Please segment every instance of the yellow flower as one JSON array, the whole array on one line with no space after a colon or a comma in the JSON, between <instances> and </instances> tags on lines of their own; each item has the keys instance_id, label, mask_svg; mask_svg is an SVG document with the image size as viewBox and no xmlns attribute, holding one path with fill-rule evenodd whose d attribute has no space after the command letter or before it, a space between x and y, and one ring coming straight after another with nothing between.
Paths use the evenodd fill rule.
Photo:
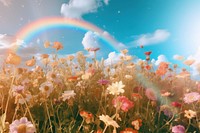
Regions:
<instances>
[{"instance_id":1,"label":"yellow flower","mask_svg":"<svg viewBox=\"0 0 200 133\"><path fill-rule=\"evenodd\" d=\"M14 53L10 53L7 58L6 61L7 64L19 65L21 62L21 57L19 56Z\"/></svg>"},{"instance_id":2,"label":"yellow flower","mask_svg":"<svg viewBox=\"0 0 200 133\"><path fill-rule=\"evenodd\" d=\"M185 115L184 116L189 119L191 119L195 117L196 117L197 113L195 111L189 110L185 110L184 113L185 111Z\"/></svg>"}]
</instances>

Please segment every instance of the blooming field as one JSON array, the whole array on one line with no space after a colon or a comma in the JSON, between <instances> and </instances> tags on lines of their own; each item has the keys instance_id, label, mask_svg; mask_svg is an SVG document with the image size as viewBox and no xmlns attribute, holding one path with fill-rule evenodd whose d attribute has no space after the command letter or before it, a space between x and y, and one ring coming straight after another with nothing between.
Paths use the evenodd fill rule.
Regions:
<instances>
[{"instance_id":1,"label":"blooming field","mask_svg":"<svg viewBox=\"0 0 200 133\"><path fill-rule=\"evenodd\" d=\"M146 60L135 63L132 62L132 57L126 49L121 51L122 55L120 61L112 65L104 65L104 60L98 61L96 58L99 48L86 49L90 52L94 52L93 62L89 62L82 52L62 58L57 57L57 52L64 47L58 41L51 44L47 41L44 47L55 49L55 53L50 54L42 54L39 61L34 57L25 63L26 67L19 67L19 64L22 64L21 57L14 53L9 54L4 64L2 64L0 74L0 132L21 133L31 133L35 132L46 133L50 132L55 133L116 133L169 133L200 132L199 109L200 111L200 83L190 79L190 72L183 68L181 72L177 72L178 66L174 64L165 62L161 62L158 67L154 67L150 61L151 51L145 52ZM183 62L189 66L194 63L194 60L187 60Z\"/></svg>"}]
</instances>

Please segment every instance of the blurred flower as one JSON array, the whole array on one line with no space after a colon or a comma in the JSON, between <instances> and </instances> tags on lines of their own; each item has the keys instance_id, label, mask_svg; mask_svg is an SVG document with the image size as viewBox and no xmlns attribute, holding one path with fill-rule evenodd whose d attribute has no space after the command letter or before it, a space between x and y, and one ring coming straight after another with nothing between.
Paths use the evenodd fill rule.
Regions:
<instances>
[{"instance_id":1,"label":"blurred flower","mask_svg":"<svg viewBox=\"0 0 200 133\"><path fill-rule=\"evenodd\" d=\"M88 48L87 51L95 52L101 49L99 48Z\"/></svg>"},{"instance_id":2,"label":"blurred flower","mask_svg":"<svg viewBox=\"0 0 200 133\"><path fill-rule=\"evenodd\" d=\"M25 89L25 87L20 85L17 86L13 85L12 87L12 91L14 94L18 93L22 93Z\"/></svg>"},{"instance_id":3,"label":"blurred flower","mask_svg":"<svg viewBox=\"0 0 200 133\"><path fill-rule=\"evenodd\" d=\"M98 117L100 118L100 120L104 122L106 126L110 126L110 125L114 127L115 128L121 127L117 124L117 122L112 119L112 118L107 115L102 115Z\"/></svg>"},{"instance_id":4,"label":"blurred flower","mask_svg":"<svg viewBox=\"0 0 200 133\"><path fill-rule=\"evenodd\" d=\"M140 119L138 119L133 121L132 120L131 125L135 128L133 129L139 130L142 125L142 120Z\"/></svg>"},{"instance_id":5,"label":"blurred flower","mask_svg":"<svg viewBox=\"0 0 200 133\"><path fill-rule=\"evenodd\" d=\"M47 48L50 46L50 42L48 41L47 40L44 44L44 47Z\"/></svg>"},{"instance_id":6,"label":"blurred flower","mask_svg":"<svg viewBox=\"0 0 200 133\"><path fill-rule=\"evenodd\" d=\"M91 73L86 73L84 74L80 77L84 80L86 80L90 78L91 77Z\"/></svg>"},{"instance_id":7,"label":"blurred flower","mask_svg":"<svg viewBox=\"0 0 200 133\"><path fill-rule=\"evenodd\" d=\"M131 61L132 60L132 56L127 55L123 57L123 60L127 61Z\"/></svg>"},{"instance_id":8,"label":"blurred flower","mask_svg":"<svg viewBox=\"0 0 200 133\"><path fill-rule=\"evenodd\" d=\"M73 55L69 55L68 57L67 55L67 60L72 61L75 57Z\"/></svg>"},{"instance_id":9,"label":"blurred flower","mask_svg":"<svg viewBox=\"0 0 200 133\"><path fill-rule=\"evenodd\" d=\"M21 63L21 57L17 55L14 53L10 53L6 59L6 62L7 64L18 65Z\"/></svg>"},{"instance_id":10,"label":"blurred flower","mask_svg":"<svg viewBox=\"0 0 200 133\"><path fill-rule=\"evenodd\" d=\"M39 90L43 93L47 95L47 97L52 93L53 89L53 84L51 82L47 81L43 83L40 85L40 86Z\"/></svg>"},{"instance_id":11,"label":"blurred flower","mask_svg":"<svg viewBox=\"0 0 200 133\"><path fill-rule=\"evenodd\" d=\"M64 48L63 47L63 46L61 42L54 42L52 47L56 49L57 51Z\"/></svg>"},{"instance_id":12,"label":"blurred flower","mask_svg":"<svg viewBox=\"0 0 200 133\"><path fill-rule=\"evenodd\" d=\"M189 104L194 102L200 100L200 94L197 92L193 92L185 94L183 99L185 103Z\"/></svg>"},{"instance_id":13,"label":"blurred flower","mask_svg":"<svg viewBox=\"0 0 200 133\"><path fill-rule=\"evenodd\" d=\"M42 54L41 56L44 60L44 58L48 58L50 56L47 54Z\"/></svg>"},{"instance_id":14,"label":"blurred flower","mask_svg":"<svg viewBox=\"0 0 200 133\"><path fill-rule=\"evenodd\" d=\"M109 85L107 89L109 92L109 94L115 95L119 95L120 93L124 93L124 89L122 89L126 86L121 82L123 81L119 81L119 82L112 83L112 85Z\"/></svg>"},{"instance_id":15,"label":"blurred flower","mask_svg":"<svg viewBox=\"0 0 200 133\"><path fill-rule=\"evenodd\" d=\"M24 104L25 102L29 102L31 100L32 96L30 93L25 93L27 94L24 94L23 98L21 94L16 96L15 99L15 103Z\"/></svg>"},{"instance_id":16,"label":"blurred flower","mask_svg":"<svg viewBox=\"0 0 200 133\"><path fill-rule=\"evenodd\" d=\"M164 105L160 106L160 111L162 111L166 116L171 117L172 117L173 113L172 109L167 105Z\"/></svg>"},{"instance_id":17,"label":"blurred flower","mask_svg":"<svg viewBox=\"0 0 200 133\"><path fill-rule=\"evenodd\" d=\"M185 133L185 127L181 125L176 125L178 126L173 126L172 128L172 132L175 133Z\"/></svg>"},{"instance_id":18,"label":"blurred flower","mask_svg":"<svg viewBox=\"0 0 200 133\"><path fill-rule=\"evenodd\" d=\"M125 55L128 53L128 50L126 49L122 50L120 52Z\"/></svg>"},{"instance_id":19,"label":"blurred flower","mask_svg":"<svg viewBox=\"0 0 200 133\"><path fill-rule=\"evenodd\" d=\"M138 93L132 93L131 98L132 96L135 100L142 99L142 96Z\"/></svg>"},{"instance_id":20,"label":"blurred flower","mask_svg":"<svg viewBox=\"0 0 200 133\"><path fill-rule=\"evenodd\" d=\"M177 102L172 102L171 104L172 106L180 108L182 105L181 103Z\"/></svg>"},{"instance_id":21,"label":"blurred flower","mask_svg":"<svg viewBox=\"0 0 200 133\"><path fill-rule=\"evenodd\" d=\"M184 116L189 119L191 119L195 117L196 117L197 113L194 111L190 110L186 110L183 112L185 112Z\"/></svg>"},{"instance_id":22,"label":"blurred flower","mask_svg":"<svg viewBox=\"0 0 200 133\"><path fill-rule=\"evenodd\" d=\"M75 96L77 94L73 92L75 91L73 90L67 90L69 91L64 91L64 94L63 92L62 97L63 101L66 101L67 99L71 99L70 98Z\"/></svg>"},{"instance_id":23,"label":"blurred flower","mask_svg":"<svg viewBox=\"0 0 200 133\"><path fill-rule=\"evenodd\" d=\"M109 84L110 81L106 79L100 79L100 81L99 79L97 83L101 85L105 85Z\"/></svg>"},{"instance_id":24,"label":"blurred flower","mask_svg":"<svg viewBox=\"0 0 200 133\"><path fill-rule=\"evenodd\" d=\"M125 78L129 80L133 79L134 78L130 75L125 75Z\"/></svg>"},{"instance_id":25,"label":"blurred flower","mask_svg":"<svg viewBox=\"0 0 200 133\"><path fill-rule=\"evenodd\" d=\"M36 132L36 130L33 124L29 121L28 121L26 117L22 117L20 120L16 120L11 123L9 127L10 131L10 133L32 133Z\"/></svg>"},{"instance_id":26,"label":"blurred flower","mask_svg":"<svg viewBox=\"0 0 200 133\"><path fill-rule=\"evenodd\" d=\"M171 95L171 93L169 92L165 92L160 94L162 95L160 96L167 97Z\"/></svg>"},{"instance_id":27,"label":"blurred flower","mask_svg":"<svg viewBox=\"0 0 200 133\"><path fill-rule=\"evenodd\" d=\"M80 115L84 120L85 118L86 123L88 124L92 122L93 120L93 114L85 111L80 111Z\"/></svg>"},{"instance_id":28,"label":"blurred flower","mask_svg":"<svg viewBox=\"0 0 200 133\"><path fill-rule=\"evenodd\" d=\"M33 56L33 58L27 61L26 60L26 65L30 67L34 66L36 62L35 58Z\"/></svg>"},{"instance_id":29,"label":"blurred flower","mask_svg":"<svg viewBox=\"0 0 200 133\"><path fill-rule=\"evenodd\" d=\"M189 59L185 61L184 60L184 64L190 66L196 61L193 59Z\"/></svg>"},{"instance_id":30,"label":"blurred flower","mask_svg":"<svg viewBox=\"0 0 200 133\"><path fill-rule=\"evenodd\" d=\"M150 51L143 53L147 56L151 55L152 52Z\"/></svg>"},{"instance_id":31,"label":"blurred flower","mask_svg":"<svg viewBox=\"0 0 200 133\"><path fill-rule=\"evenodd\" d=\"M73 81L77 81L78 77L76 76L72 76L68 78L68 81L71 81L69 82Z\"/></svg>"},{"instance_id":32,"label":"blurred flower","mask_svg":"<svg viewBox=\"0 0 200 133\"><path fill-rule=\"evenodd\" d=\"M125 130L119 132L122 133L138 133L138 131L131 128L125 128Z\"/></svg>"},{"instance_id":33,"label":"blurred flower","mask_svg":"<svg viewBox=\"0 0 200 133\"><path fill-rule=\"evenodd\" d=\"M118 96L117 98L113 99L113 101L112 102L115 108L119 108L125 112L126 112L131 108L134 106L133 102L128 99L127 97L123 96Z\"/></svg>"},{"instance_id":34,"label":"blurred flower","mask_svg":"<svg viewBox=\"0 0 200 133\"><path fill-rule=\"evenodd\" d=\"M156 101L157 99L156 95L155 94L151 88L147 88L149 89L146 89L145 94L149 100L151 100Z\"/></svg>"}]
</instances>

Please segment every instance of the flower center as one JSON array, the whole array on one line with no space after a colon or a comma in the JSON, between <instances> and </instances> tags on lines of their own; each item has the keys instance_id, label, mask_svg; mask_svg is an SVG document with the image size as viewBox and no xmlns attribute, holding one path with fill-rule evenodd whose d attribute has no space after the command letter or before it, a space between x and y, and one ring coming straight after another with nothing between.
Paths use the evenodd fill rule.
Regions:
<instances>
[{"instance_id":1,"label":"flower center","mask_svg":"<svg viewBox=\"0 0 200 133\"><path fill-rule=\"evenodd\" d=\"M20 124L17 129L17 132L20 133L26 133L26 125L24 124Z\"/></svg>"},{"instance_id":2,"label":"flower center","mask_svg":"<svg viewBox=\"0 0 200 133\"><path fill-rule=\"evenodd\" d=\"M44 89L46 91L50 90L49 89L49 86L45 86Z\"/></svg>"}]
</instances>

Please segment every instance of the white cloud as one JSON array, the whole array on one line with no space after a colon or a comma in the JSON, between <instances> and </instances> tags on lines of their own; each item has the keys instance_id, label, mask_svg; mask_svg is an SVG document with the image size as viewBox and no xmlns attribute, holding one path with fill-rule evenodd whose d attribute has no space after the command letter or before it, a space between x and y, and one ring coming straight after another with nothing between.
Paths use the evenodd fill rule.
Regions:
<instances>
[{"instance_id":1,"label":"white cloud","mask_svg":"<svg viewBox=\"0 0 200 133\"><path fill-rule=\"evenodd\" d=\"M104 0L104 2L107 6L108 5L110 0Z\"/></svg>"},{"instance_id":2,"label":"white cloud","mask_svg":"<svg viewBox=\"0 0 200 133\"><path fill-rule=\"evenodd\" d=\"M11 4L11 0L0 0L1 3L5 6L9 6Z\"/></svg>"},{"instance_id":3,"label":"white cloud","mask_svg":"<svg viewBox=\"0 0 200 133\"><path fill-rule=\"evenodd\" d=\"M173 59L176 60L183 60L185 58L183 56L179 55L177 55L177 54L173 56Z\"/></svg>"},{"instance_id":4,"label":"white cloud","mask_svg":"<svg viewBox=\"0 0 200 133\"><path fill-rule=\"evenodd\" d=\"M70 0L68 4L64 3L61 7L61 11L60 11L62 15L66 17L79 19L85 14L89 13L96 12L99 6L100 8L101 4L100 0Z\"/></svg>"},{"instance_id":5,"label":"white cloud","mask_svg":"<svg viewBox=\"0 0 200 133\"><path fill-rule=\"evenodd\" d=\"M163 42L169 38L170 34L167 30L160 29L156 30L154 33L150 33L144 34L139 36L136 41L132 42L135 43L138 45L148 45L155 44Z\"/></svg>"},{"instance_id":6,"label":"white cloud","mask_svg":"<svg viewBox=\"0 0 200 133\"><path fill-rule=\"evenodd\" d=\"M157 58L157 60L153 59L150 61L157 66L162 62L168 62L168 61L165 55L159 55Z\"/></svg>"},{"instance_id":7,"label":"white cloud","mask_svg":"<svg viewBox=\"0 0 200 133\"><path fill-rule=\"evenodd\" d=\"M94 32L90 31L88 31L85 35L82 41L82 43L84 47L84 49L93 48L99 48L98 39L97 33L96 35Z\"/></svg>"},{"instance_id":8,"label":"white cloud","mask_svg":"<svg viewBox=\"0 0 200 133\"><path fill-rule=\"evenodd\" d=\"M123 56L121 53L111 52L108 54L108 58L105 60L104 64L105 62L105 66L106 66L110 65L115 64L120 61L120 57Z\"/></svg>"}]
</instances>

